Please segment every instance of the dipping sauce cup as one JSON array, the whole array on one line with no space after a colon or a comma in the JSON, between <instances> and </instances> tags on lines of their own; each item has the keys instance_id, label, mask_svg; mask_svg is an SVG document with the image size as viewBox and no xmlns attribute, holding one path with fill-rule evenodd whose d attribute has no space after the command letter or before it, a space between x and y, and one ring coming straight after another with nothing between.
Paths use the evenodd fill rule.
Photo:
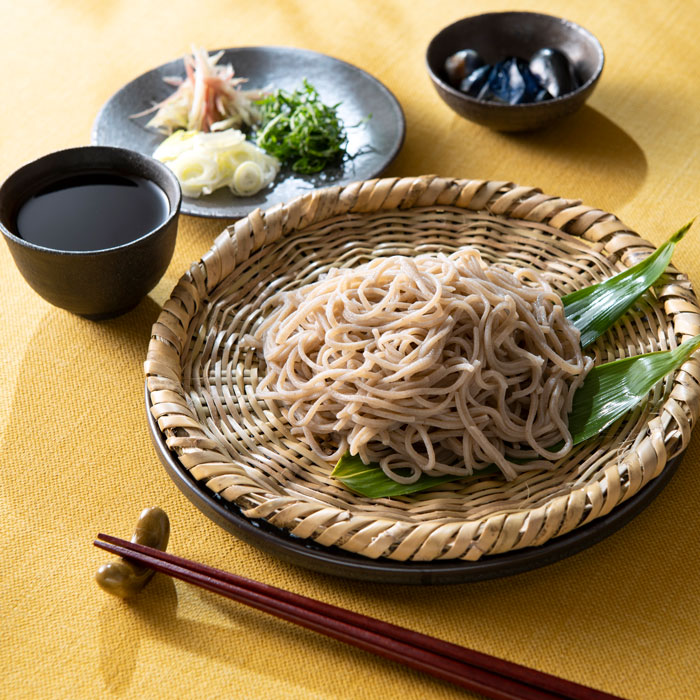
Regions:
<instances>
[{"instance_id":1,"label":"dipping sauce cup","mask_svg":"<svg viewBox=\"0 0 700 700\"><path fill-rule=\"evenodd\" d=\"M127 149L99 146L85 146L55 152L24 165L9 177L0 188L0 227L17 266L26 281L36 292L53 305L94 320L114 317L131 310L161 279L171 260L176 240L181 200L180 186L174 174L163 164L147 156Z\"/></svg>"}]
</instances>

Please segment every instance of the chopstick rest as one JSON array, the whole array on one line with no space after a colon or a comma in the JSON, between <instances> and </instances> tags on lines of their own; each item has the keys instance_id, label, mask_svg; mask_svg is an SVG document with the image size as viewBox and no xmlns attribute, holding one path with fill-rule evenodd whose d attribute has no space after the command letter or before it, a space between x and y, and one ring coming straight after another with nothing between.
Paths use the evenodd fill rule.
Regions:
<instances>
[{"instance_id":1,"label":"chopstick rest","mask_svg":"<svg viewBox=\"0 0 700 700\"><path fill-rule=\"evenodd\" d=\"M105 591L120 598L128 598L134 596L145 587L155 572L153 568L139 564L131 559L120 558L101 565L95 576L96 583ZM170 531L170 523L167 514L157 506L143 509L137 522L131 542L143 545L164 551L167 547Z\"/></svg>"},{"instance_id":2,"label":"chopstick rest","mask_svg":"<svg viewBox=\"0 0 700 700\"><path fill-rule=\"evenodd\" d=\"M153 569L346 643L376 654L456 685L498 700L551 700L567 698L574 700L613 700L616 696L571 682L560 678L386 622L204 565L143 545L100 533L94 542L96 546Z\"/></svg>"}]
</instances>

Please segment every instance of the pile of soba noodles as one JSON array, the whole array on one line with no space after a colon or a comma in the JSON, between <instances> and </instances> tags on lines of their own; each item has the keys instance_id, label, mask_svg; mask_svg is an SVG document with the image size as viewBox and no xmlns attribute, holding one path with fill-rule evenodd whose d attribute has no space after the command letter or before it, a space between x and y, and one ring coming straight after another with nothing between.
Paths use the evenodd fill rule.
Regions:
<instances>
[{"instance_id":1,"label":"pile of soba noodles","mask_svg":"<svg viewBox=\"0 0 700 700\"><path fill-rule=\"evenodd\" d=\"M410 484L424 474L466 476L492 463L510 480L521 470L546 467L572 449L567 417L574 394L592 363L581 352L578 332L565 317L561 298L530 268L512 273L485 263L475 249L463 249L451 254L382 257L352 269L332 269L317 282L275 296L271 312L255 332L256 344L261 345L267 372L256 390L257 398L277 402L293 433L323 459L335 461L347 451L368 463L377 462L390 479Z\"/></svg>"}]
</instances>

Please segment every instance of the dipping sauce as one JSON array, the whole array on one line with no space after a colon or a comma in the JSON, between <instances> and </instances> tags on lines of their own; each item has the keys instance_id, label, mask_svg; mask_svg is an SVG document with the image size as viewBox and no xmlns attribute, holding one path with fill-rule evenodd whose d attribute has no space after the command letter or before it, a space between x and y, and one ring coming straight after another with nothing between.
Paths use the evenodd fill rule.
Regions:
<instances>
[{"instance_id":1,"label":"dipping sauce","mask_svg":"<svg viewBox=\"0 0 700 700\"><path fill-rule=\"evenodd\" d=\"M45 186L29 198L21 207L16 218L15 230L19 237L31 243L56 250L75 251L93 251L116 247L137 239L160 226L169 215L169 203L165 192L153 182L139 176L116 174L112 172L97 170L65 177Z\"/></svg>"}]
</instances>

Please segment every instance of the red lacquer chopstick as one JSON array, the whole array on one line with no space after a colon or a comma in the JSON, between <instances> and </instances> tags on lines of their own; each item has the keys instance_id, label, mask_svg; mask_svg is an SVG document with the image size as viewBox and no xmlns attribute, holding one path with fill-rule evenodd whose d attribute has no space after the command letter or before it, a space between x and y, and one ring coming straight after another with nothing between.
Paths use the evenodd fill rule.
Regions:
<instances>
[{"instance_id":1,"label":"red lacquer chopstick","mask_svg":"<svg viewBox=\"0 0 700 700\"><path fill-rule=\"evenodd\" d=\"M373 618L318 601L154 549L100 533L94 544L106 550L172 576L336 639L497 700L561 700L566 697L575 700L614 700L615 696L504 660L456 645Z\"/></svg>"}]
</instances>

